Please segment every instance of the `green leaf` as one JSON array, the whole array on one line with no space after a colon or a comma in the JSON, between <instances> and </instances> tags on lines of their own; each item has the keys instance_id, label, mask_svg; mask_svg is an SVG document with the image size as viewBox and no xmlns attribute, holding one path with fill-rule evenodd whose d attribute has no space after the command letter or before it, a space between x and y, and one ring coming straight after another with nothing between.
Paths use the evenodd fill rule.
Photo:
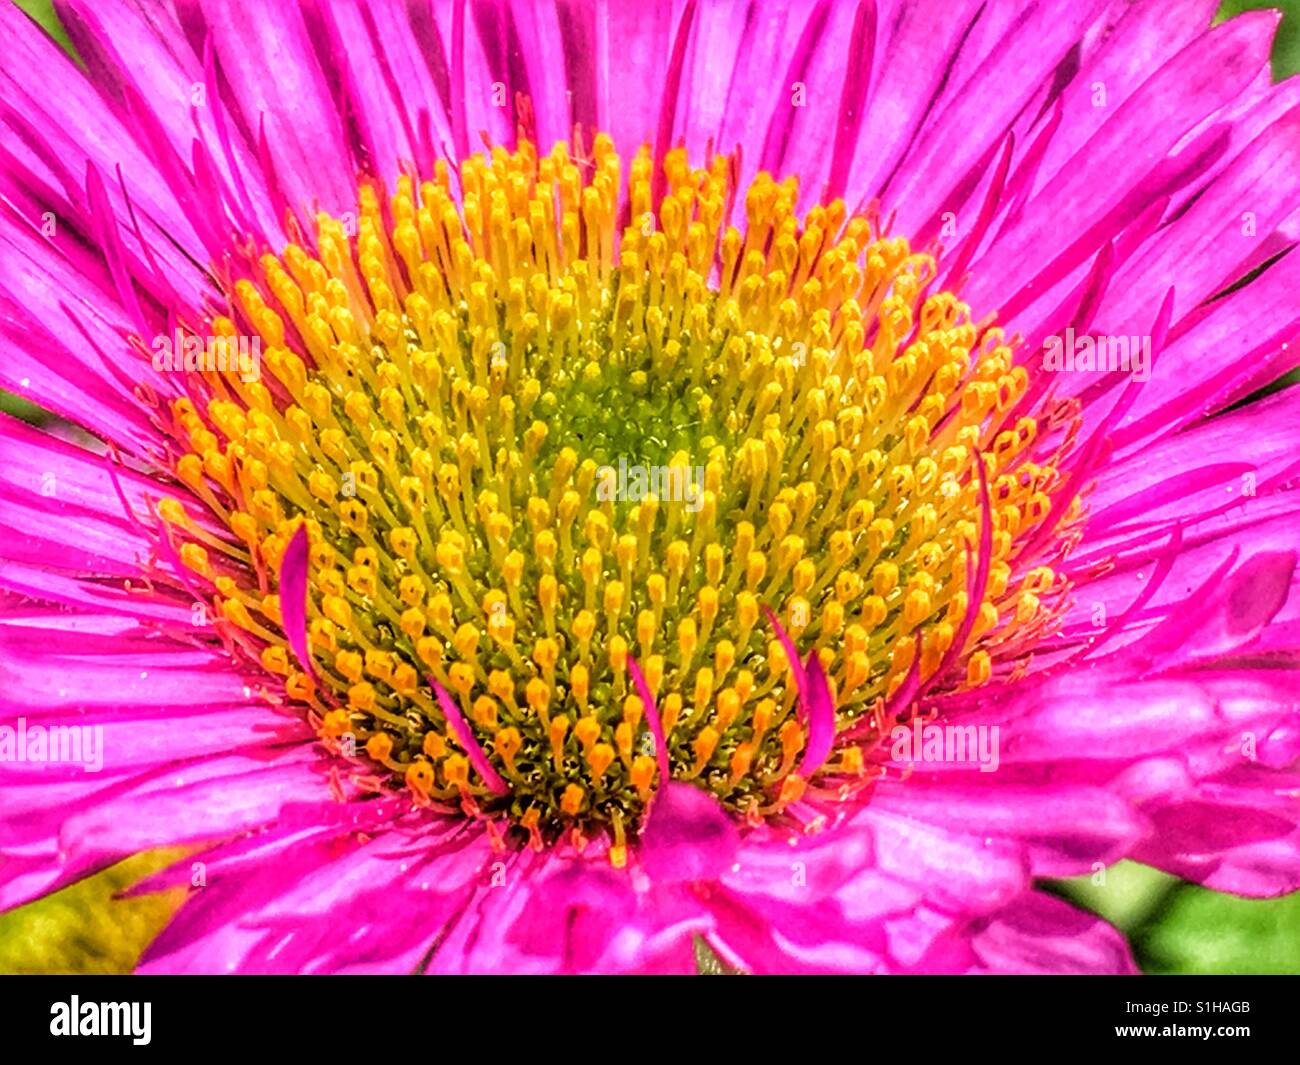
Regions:
<instances>
[{"instance_id":1,"label":"green leaf","mask_svg":"<svg viewBox=\"0 0 1300 1065\"><path fill-rule=\"evenodd\" d=\"M131 972L143 950L168 921L186 895L184 888L128 899L116 898L117 894L185 854L184 848L139 855L19 909L0 915L0 973L20 975L48 973L85 974L114 974Z\"/></svg>"},{"instance_id":2,"label":"green leaf","mask_svg":"<svg viewBox=\"0 0 1300 1065\"><path fill-rule=\"evenodd\" d=\"M0 412L11 415L36 426L42 424L51 416L46 411L19 396L0 391Z\"/></svg>"},{"instance_id":3,"label":"green leaf","mask_svg":"<svg viewBox=\"0 0 1300 1065\"><path fill-rule=\"evenodd\" d=\"M1076 906L1098 915L1126 934L1144 926L1160 908L1169 894L1181 883L1178 879L1153 868L1130 861L1121 861L1094 874L1043 884L1045 890L1062 897Z\"/></svg>"},{"instance_id":4,"label":"green leaf","mask_svg":"<svg viewBox=\"0 0 1300 1065\"><path fill-rule=\"evenodd\" d=\"M54 9L52 0L13 0L17 5L38 23L70 54L75 54L68 37Z\"/></svg>"},{"instance_id":5,"label":"green leaf","mask_svg":"<svg viewBox=\"0 0 1300 1065\"><path fill-rule=\"evenodd\" d=\"M740 975L739 971L723 962L709 946L703 937L695 936L693 943L697 974L704 975Z\"/></svg>"},{"instance_id":6,"label":"green leaf","mask_svg":"<svg viewBox=\"0 0 1300 1065\"><path fill-rule=\"evenodd\" d=\"M1216 18L1216 22L1250 10L1264 10L1271 9L1283 11L1284 17L1273 44L1272 59L1274 78L1278 80L1300 72L1300 0L1224 0Z\"/></svg>"},{"instance_id":7,"label":"green leaf","mask_svg":"<svg viewBox=\"0 0 1300 1065\"><path fill-rule=\"evenodd\" d=\"M1246 899L1218 893L1193 885L1180 885L1172 894L1157 919L1136 934L1134 944L1145 972L1168 974L1300 974L1300 893L1272 900Z\"/></svg>"}]
</instances>

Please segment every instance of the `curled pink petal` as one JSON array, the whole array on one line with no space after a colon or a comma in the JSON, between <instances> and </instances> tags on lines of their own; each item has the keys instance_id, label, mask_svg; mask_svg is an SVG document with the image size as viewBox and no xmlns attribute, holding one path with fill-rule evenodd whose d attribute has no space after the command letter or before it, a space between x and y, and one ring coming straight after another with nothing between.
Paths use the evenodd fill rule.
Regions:
<instances>
[{"instance_id":1,"label":"curled pink petal","mask_svg":"<svg viewBox=\"0 0 1300 1065\"><path fill-rule=\"evenodd\" d=\"M796 711L801 722L806 722L808 711L806 695L807 682L798 650L793 640L780 622L775 612L764 603L763 610L784 649L794 675L799 695Z\"/></svg>"},{"instance_id":2,"label":"curled pink petal","mask_svg":"<svg viewBox=\"0 0 1300 1065\"><path fill-rule=\"evenodd\" d=\"M888 697L885 701L881 716L886 719L894 717L913 702L921 688L920 667L923 648L922 633L918 629L914 642L914 649L911 664L903 682L893 695ZM861 725L870 725L873 718L863 718Z\"/></svg>"},{"instance_id":3,"label":"curled pink petal","mask_svg":"<svg viewBox=\"0 0 1300 1065\"><path fill-rule=\"evenodd\" d=\"M806 747L799 768L800 775L807 777L820 768L833 747L835 736L835 705L828 681L815 648L810 651L806 663L801 663L797 648L773 610L765 605L764 610L788 657L795 679L798 692L797 712L799 720L807 729Z\"/></svg>"},{"instance_id":4,"label":"curled pink petal","mask_svg":"<svg viewBox=\"0 0 1300 1065\"><path fill-rule=\"evenodd\" d=\"M799 774L806 778L820 768L833 748L836 730L835 705L829 682L819 657L815 649L810 651L804 671L806 688L800 695L801 701L806 700L807 743L799 767Z\"/></svg>"},{"instance_id":5,"label":"curled pink petal","mask_svg":"<svg viewBox=\"0 0 1300 1065\"><path fill-rule=\"evenodd\" d=\"M639 666L629 654L627 661L637 693L642 701L647 722L655 742L655 754L660 776L661 784L666 784L670 779L670 768L668 759L665 734L657 707Z\"/></svg>"},{"instance_id":6,"label":"curled pink petal","mask_svg":"<svg viewBox=\"0 0 1300 1065\"><path fill-rule=\"evenodd\" d=\"M970 546L966 544L967 596L967 608L961 624L950 645L930 679L931 683L937 682L956 661L963 652L978 615L987 586L991 565L993 520L986 472L981 458L977 456L974 466L979 480L981 521L978 560L974 570L970 565ZM921 637L918 630L913 666L904 684L886 709L900 710L906 707L920 689L919 665L923 647ZM916 683L912 684L914 672Z\"/></svg>"},{"instance_id":7,"label":"curled pink petal","mask_svg":"<svg viewBox=\"0 0 1300 1065\"><path fill-rule=\"evenodd\" d=\"M311 657L307 631L306 611L309 552L309 538L306 524L300 524L291 539L282 557L279 578L279 590L284 632L291 649L308 675L319 684Z\"/></svg>"},{"instance_id":8,"label":"curled pink petal","mask_svg":"<svg viewBox=\"0 0 1300 1065\"><path fill-rule=\"evenodd\" d=\"M463 715L446 689L430 676L429 681L434 690L449 727L470 761L491 791L497 795L507 795L510 789L488 760L484 750L478 742Z\"/></svg>"}]
</instances>

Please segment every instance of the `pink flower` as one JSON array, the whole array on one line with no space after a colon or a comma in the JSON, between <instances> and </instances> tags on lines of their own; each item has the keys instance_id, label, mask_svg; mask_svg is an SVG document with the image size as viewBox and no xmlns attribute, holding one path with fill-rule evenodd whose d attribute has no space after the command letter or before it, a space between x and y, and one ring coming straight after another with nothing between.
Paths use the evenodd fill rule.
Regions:
<instances>
[{"instance_id":1,"label":"pink flower","mask_svg":"<svg viewBox=\"0 0 1300 1065\"><path fill-rule=\"evenodd\" d=\"M86 446L3 421L0 906L20 905L133 852L179 843L198 851L143 886L198 885L141 961L143 971L691 971L695 937L749 972L1132 971L1118 932L1034 887L1131 857L1226 892L1274 896L1300 887L1296 433L1296 390L1232 407L1296 364L1298 87L1268 80L1274 14L1248 14L1208 30L1213 3L816 3L297 5L72 0L59 6L82 68L9 5L1 9L1 382L103 442Z\"/></svg>"}]
</instances>

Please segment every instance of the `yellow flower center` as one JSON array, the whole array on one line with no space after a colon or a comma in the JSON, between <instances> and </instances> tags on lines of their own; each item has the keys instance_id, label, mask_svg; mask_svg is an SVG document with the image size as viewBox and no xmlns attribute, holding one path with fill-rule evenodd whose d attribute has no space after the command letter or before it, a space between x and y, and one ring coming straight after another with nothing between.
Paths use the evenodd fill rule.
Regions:
<instances>
[{"instance_id":1,"label":"yellow flower center","mask_svg":"<svg viewBox=\"0 0 1300 1065\"><path fill-rule=\"evenodd\" d=\"M201 533L171 500L161 508L188 567L210 582L219 619L308 710L324 741L372 775L377 762L420 803L458 804L473 813L501 811L536 840L565 828L611 832L617 853L657 784L654 742L628 670L629 655L643 667L664 725L672 776L698 783L741 817L763 819L808 794L844 796L881 771L871 754L907 706L890 707L920 648L919 679L944 691L985 682L1052 624L1063 588L1052 568L1016 565L1027 535L1052 512L1057 471L1021 457L1036 438L1036 420L1012 414L1028 383L1004 338L949 292L928 292L936 263L836 201L796 218L797 183L761 174L744 195L745 230L726 224L736 192L730 158L693 170L680 150L665 158L657 207L652 162L644 148L631 163L621 215L622 160L602 135L585 158L559 143L541 159L530 143L465 160L456 181L444 166L418 188L404 177L390 200L363 185L354 236L337 218L319 217L315 256L292 244L235 286L238 318L213 321L216 335L258 339L264 379L205 373L214 396L202 412L186 399L174 404L175 433L189 448L175 470L235 534L230 543ZM816 648L834 690L839 738L832 756L806 781L795 771L807 738L790 664L762 608L774 609L804 655ZM284 634L276 581L288 540L304 520L310 533L309 638L321 691L295 661ZM489 788L426 678L448 689L506 790ZM991 518L991 559L981 602L966 601L986 512ZM968 637L948 675L934 676L969 615ZM981 506L980 458L992 506Z\"/></svg>"}]
</instances>

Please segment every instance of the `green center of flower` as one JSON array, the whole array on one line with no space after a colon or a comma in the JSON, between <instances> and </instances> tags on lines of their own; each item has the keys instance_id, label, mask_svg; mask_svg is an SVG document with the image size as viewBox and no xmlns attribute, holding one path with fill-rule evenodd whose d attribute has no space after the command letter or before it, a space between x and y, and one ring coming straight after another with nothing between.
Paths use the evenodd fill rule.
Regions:
<instances>
[{"instance_id":1,"label":"green center of flower","mask_svg":"<svg viewBox=\"0 0 1300 1065\"><path fill-rule=\"evenodd\" d=\"M641 665L662 720L672 777L696 782L745 819L769 818L805 796L843 797L883 771L871 755L905 707L890 704L910 673L945 690L988 681L1014 628L1021 645L1051 623L1062 586L1051 568L1015 565L1027 533L1051 514L1056 470L1023 459L1037 423L1012 413L1027 384L999 330L979 328L953 294L927 291L935 262L834 203L795 217L796 185L761 174L744 196L745 232L724 222L733 194L729 159L692 170L681 151L668 154L657 209L648 152L630 164L628 222L617 237L622 160L601 136L585 159L560 144L540 159L531 143L465 161L455 191L445 168L418 188L404 178L389 202L364 186L355 238L331 217L319 218L316 257L292 244L235 287L242 322L214 320L217 336L259 336L268 379L250 382L210 372L211 402L174 404L175 433L190 448L175 471L231 528L231 542L199 534L173 501L162 506L187 566L210 583L221 623L306 707L323 740L381 788L405 785L416 802L507 816L537 841L563 830L610 832L617 861L657 783L654 739L627 663ZM807 739L791 665L762 608L774 610L804 656L815 648L832 683L839 734L832 755L807 780L797 769ZM293 661L276 584L287 545L304 522L310 539L307 615L312 667ZM987 579L969 602L984 521L990 522ZM983 461L990 503L983 506L976 462ZM455 700L449 716L428 678Z\"/></svg>"}]
</instances>

